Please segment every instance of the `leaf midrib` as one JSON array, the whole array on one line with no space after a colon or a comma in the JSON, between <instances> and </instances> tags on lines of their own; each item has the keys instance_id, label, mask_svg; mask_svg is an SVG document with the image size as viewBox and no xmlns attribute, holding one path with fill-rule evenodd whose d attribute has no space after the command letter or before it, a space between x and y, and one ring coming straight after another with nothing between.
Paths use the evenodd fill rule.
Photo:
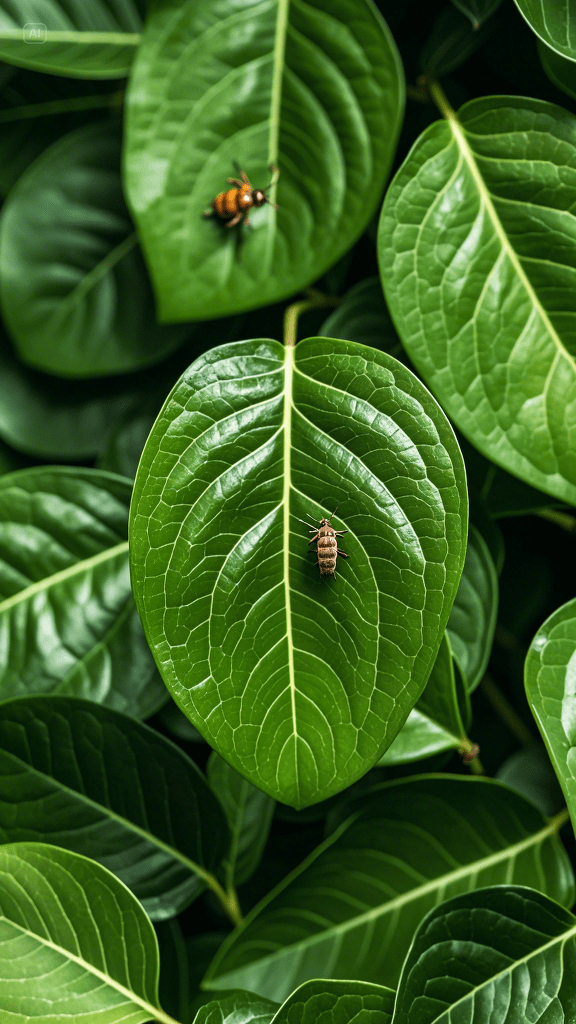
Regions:
<instances>
[{"instance_id":1,"label":"leaf midrib","mask_svg":"<svg viewBox=\"0 0 576 1024\"><path fill-rule=\"evenodd\" d=\"M105 32L60 30L47 30L45 43L74 43L84 45L102 45L139 46L142 38L140 33ZM18 29L0 29L0 44L5 41L25 42L23 38L23 28Z\"/></svg>"},{"instance_id":2,"label":"leaf midrib","mask_svg":"<svg viewBox=\"0 0 576 1024\"><path fill-rule=\"evenodd\" d=\"M460 1005L464 1004L488 985L494 984L499 979L514 971L521 965L529 962L532 958L540 955L545 951L560 943L564 944L572 937L576 937L576 924L562 934L553 937L550 941L532 951L525 956L514 961L507 967L488 978L479 985L474 986L470 991L451 1004L430 1022L430 1024L442 1024L442 1021L449 1022L451 1013ZM481 949L487 948L482 944ZM556 996L558 996L560 985Z\"/></svg>"},{"instance_id":3,"label":"leaf midrib","mask_svg":"<svg viewBox=\"0 0 576 1024\"><path fill-rule=\"evenodd\" d=\"M138 1005L153 1019L159 1021L163 1024L177 1024L173 1018L134 993L87 961L51 940L46 939L34 932L21 926L16 922L0 914L0 919L30 938L79 965L82 969L100 979L106 986L115 990L129 1002Z\"/></svg>"},{"instance_id":4,"label":"leaf midrib","mask_svg":"<svg viewBox=\"0 0 576 1024\"><path fill-rule=\"evenodd\" d=\"M95 555L80 561L29 586L8 598L0 602L0 614L32 598L36 595L51 588L59 583L93 569L97 566L129 550L129 541L124 541Z\"/></svg>"},{"instance_id":5,"label":"leaf midrib","mask_svg":"<svg viewBox=\"0 0 576 1024\"><path fill-rule=\"evenodd\" d=\"M473 152L467 141L465 130L454 111L442 109L461 155L471 174L483 204L504 252L509 259L531 302L538 314L551 339L563 358L569 362L576 374L576 362L564 345L551 322L520 262L519 258L511 244L496 210L491 195L481 174Z\"/></svg>"},{"instance_id":6,"label":"leaf midrib","mask_svg":"<svg viewBox=\"0 0 576 1024\"><path fill-rule=\"evenodd\" d=\"M333 937L353 930L363 924L367 924L400 909L407 904L415 901L439 888L444 887L470 874L478 873L505 860L514 858L525 850L541 845L548 837L556 835L559 825L555 818L552 822L539 831L514 844L508 846L481 859L476 860L426 882L343 922L325 929L308 937L303 941L284 946L267 956L257 958L239 967L232 967L218 975L213 975L213 980L224 978L254 964L270 963L281 958L294 949L301 950ZM259 919L257 914L246 925L245 931ZM334 835L337 839L345 829L346 823ZM331 845L326 843L320 854ZM307 867L314 861L309 861Z\"/></svg>"},{"instance_id":7,"label":"leaf midrib","mask_svg":"<svg viewBox=\"0 0 576 1024\"><path fill-rule=\"evenodd\" d=\"M160 850L181 863L194 874L201 878L209 886L213 877L198 864L148 831L129 819L121 816L106 805L94 800L86 794L81 792L62 782L49 773L36 768L11 751L4 749L2 753L24 768L26 773L41 779L44 783L47 779L57 790L70 796L73 801L78 801L83 804L94 809L109 820L114 821L156 847Z\"/></svg>"}]
</instances>

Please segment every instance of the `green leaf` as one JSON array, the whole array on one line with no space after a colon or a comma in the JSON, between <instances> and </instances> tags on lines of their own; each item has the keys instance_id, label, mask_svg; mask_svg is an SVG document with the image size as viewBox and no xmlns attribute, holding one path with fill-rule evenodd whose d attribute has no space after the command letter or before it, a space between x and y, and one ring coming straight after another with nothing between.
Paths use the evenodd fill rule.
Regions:
<instances>
[{"instance_id":1,"label":"green leaf","mask_svg":"<svg viewBox=\"0 0 576 1024\"><path fill-rule=\"evenodd\" d=\"M448 619L447 631L454 656L466 680L469 690L473 691L482 679L490 657L496 623L498 604L498 576L488 548L480 532L471 524L469 532L465 564L456 597Z\"/></svg>"},{"instance_id":2,"label":"green leaf","mask_svg":"<svg viewBox=\"0 0 576 1024\"><path fill-rule=\"evenodd\" d=\"M162 707L158 713L158 717L163 727L180 740L187 742L198 743L205 743L204 737L200 733L178 707L173 700L169 699L166 704Z\"/></svg>"},{"instance_id":3,"label":"green leaf","mask_svg":"<svg viewBox=\"0 0 576 1024\"><path fill-rule=\"evenodd\" d=\"M118 419L141 402L149 384L142 373L120 378L88 381L63 381L25 366L15 355L4 334L0 330L0 436L19 451L44 459L69 460L89 460L104 447Z\"/></svg>"},{"instance_id":4,"label":"green leaf","mask_svg":"<svg viewBox=\"0 0 576 1024\"><path fill-rule=\"evenodd\" d=\"M484 885L507 881L536 886L568 906L575 896L570 862L557 837L560 819L549 823L528 801L499 783L483 779L454 776L428 776L377 786L370 792L344 803L335 821L335 831L305 861L248 915L244 923L226 940L205 978L204 988L244 987L266 996L274 992L277 999L287 994L297 985L320 974L395 985L416 926L431 908L448 896Z\"/></svg>"},{"instance_id":5,"label":"green leaf","mask_svg":"<svg viewBox=\"0 0 576 1024\"><path fill-rule=\"evenodd\" d=\"M361 281L346 293L341 303L322 325L319 334L324 337L337 338L367 345L380 349L400 359L402 355L402 348L386 307L380 282L376 276Z\"/></svg>"},{"instance_id":6,"label":"green leaf","mask_svg":"<svg viewBox=\"0 0 576 1024\"><path fill-rule=\"evenodd\" d=\"M549 47L570 60L576 61L576 50L573 39L574 24L576 19L576 0L515 0L516 5L534 33Z\"/></svg>"},{"instance_id":7,"label":"green leaf","mask_svg":"<svg viewBox=\"0 0 576 1024\"><path fill-rule=\"evenodd\" d=\"M435 19L429 36L423 48L420 58L420 66L425 75L435 78L440 78L449 74L465 62L480 47L484 44L492 29L492 25L487 25L471 18L468 12L454 9L454 7L448 6L440 10Z\"/></svg>"},{"instance_id":8,"label":"green leaf","mask_svg":"<svg viewBox=\"0 0 576 1024\"><path fill-rule=\"evenodd\" d=\"M395 991L382 986L354 980L341 981L321 980L312 980L299 987L282 1005L273 1019L273 1024L351 1024L360 1020L365 1024L390 1024L394 1005Z\"/></svg>"},{"instance_id":9,"label":"green leaf","mask_svg":"<svg viewBox=\"0 0 576 1024\"><path fill-rule=\"evenodd\" d=\"M529 1021L554 1024L573 1020L576 995L576 917L540 893L521 887L499 886L487 888L449 900L431 913L421 925L405 964L399 987L393 1020L395 1024L444 1024L459 1021L472 1021L476 1024L525 1024Z\"/></svg>"},{"instance_id":10,"label":"green leaf","mask_svg":"<svg viewBox=\"0 0 576 1024\"><path fill-rule=\"evenodd\" d=\"M144 445L156 418L157 413L131 409L119 421L105 448L101 453L97 461L98 467L133 479L135 476Z\"/></svg>"},{"instance_id":11,"label":"green leaf","mask_svg":"<svg viewBox=\"0 0 576 1024\"><path fill-rule=\"evenodd\" d=\"M190 1024L192 1018L190 1013L191 991L189 983L188 960L186 945L181 926L176 918L154 923L159 947L160 963L159 996L162 1007L173 1017L182 1024Z\"/></svg>"},{"instance_id":12,"label":"green leaf","mask_svg":"<svg viewBox=\"0 0 576 1024\"><path fill-rule=\"evenodd\" d=\"M544 70L548 77L556 87L560 89L572 98L576 100L576 66L573 60L567 59L541 42L539 42L538 47L539 56Z\"/></svg>"},{"instance_id":13,"label":"green leaf","mask_svg":"<svg viewBox=\"0 0 576 1024\"><path fill-rule=\"evenodd\" d=\"M545 748L538 743L527 748L516 751L500 765L496 777L530 800L547 816L557 813L564 807L564 798L556 776Z\"/></svg>"},{"instance_id":14,"label":"green leaf","mask_svg":"<svg viewBox=\"0 0 576 1024\"><path fill-rule=\"evenodd\" d=\"M493 15L500 5L503 0L452 0L452 4L470 19L474 28L478 28L485 21Z\"/></svg>"},{"instance_id":15,"label":"green leaf","mask_svg":"<svg viewBox=\"0 0 576 1024\"><path fill-rule=\"evenodd\" d=\"M573 823L576 827L576 699L576 600L571 600L558 609L542 624L532 641L525 663L525 685L529 703L547 748L552 763L564 792Z\"/></svg>"},{"instance_id":16,"label":"green leaf","mask_svg":"<svg viewBox=\"0 0 576 1024\"><path fill-rule=\"evenodd\" d=\"M0 846L0 1016L8 1024L60 1024L65 1019L92 1024L138 1024L152 1019L175 1024L158 1006L158 947L153 927L137 900L109 871L87 858L45 844L21 843Z\"/></svg>"},{"instance_id":17,"label":"green leaf","mask_svg":"<svg viewBox=\"0 0 576 1024\"><path fill-rule=\"evenodd\" d=\"M277 1001L268 1000L247 991L236 991L224 995L220 1000L208 1002L199 1009L194 1019L194 1024L224 1024L231 1020L236 1024L270 1024L275 1015L279 1005Z\"/></svg>"},{"instance_id":18,"label":"green leaf","mask_svg":"<svg viewBox=\"0 0 576 1024\"><path fill-rule=\"evenodd\" d=\"M428 679L459 580L465 547L466 499L462 458L445 416L415 376L388 355L353 343L313 337L286 349L274 341L247 341L212 349L193 363L173 390L149 437L138 471L131 510L131 548L134 591L150 645L172 696L213 747L245 778L282 802L301 807L321 800L351 784L373 765L396 735ZM350 556L333 580L321 578L312 558L305 526L297 521L328 515L340 505L336 526L348 530L346 550Z\"/></svg>"},{"instance_id":19,"label":"green leaf","mask_svg":"<svg viewBox=\"0 0 576 1024\"><path fill-rule=\"evenodd\" d=\"M395 44L376 7L364 0L244 0L240 8L234 0L209 0L199 6L195 0L163 0L153 3L127 96L126 188L155 284L161 318L165 321L211 318L272 303L301 289L328 269L360 236L376 209L395 151L404 105L402 69ZM239 227L229 231L217 218L205 219L201 215L231 176L238 177L237 162L257 189L269 185L271 163L280 167L280 182L268 194L272 203L251 215L252 232Z\"/></svg>"},{"instance_id":20,"label":"green leaf","mask_svg":"<svg viewBox=\"0 0 576 1024\"><path fill-rule=\"evenodd\" d=\"M519 97L491 97L468 102L457 115L446 107L448 120L434 123L418 139L390 187L384 203L379 233L379 254L383 286L390 309L407 352L456 425L479 451L522 480L571 504L576 504L576 422L571 412L576 401L576 371L572 339L573 297L576 292L576 233L570 206L576 202L576 117L556 105ZM550 179L560 182L557 188L548 188ZM446 105L435 85L437 100Z\"/></svg>"},{"instance_id":21,"label":"green leaf","mask_svg":"<svg viewBox=\"0 0 576 1024\"><path fill-rule=\"evenodd\" d=\"M154 713L167 697L148 648L131 593L128 558L127 523L131 489L129 481L96 470L60 467L38 467L0 476L0 697L4 699L25 694L59 692L88 698L142 718Z\"/></svg>"},{"instance_id":22,"label":"green leaf","mask_svg":"<svg viewBox=\"0 0 576 1024\"><path fill-rule=\"evenodd\" d=\"M207 771L209 785L223 807L233 840L225 864L226 880L229 887L240 885L252 876L259 864L267 841L276 803L267 794L253 786L221 758L217 753L213 752L208 760Z\"/></svg>"},{"instance_id":23,"label":"green leaf","mask_svg":"<svg viewBox=\"0 0 576 1024\"><path fill-rule=\"evenodd\" d=\"M476 496L485 507L486 513L494 519L534 513L545 509L566 507L564 503L554 499L545 493L530 486L492 463L471 446L464 438L459 439L465 461L469 490L476 490Z\"/></svg>"},{"instance_id":24,"label":"green leaf","mask_svg":"<svg viewBox=\"0 0 576 1024\"><path fill-rule=\"evenodd\" d=\"M66 377L93 377L130 371L160 361L190 333L190 327L167 328L156 324L154 301L138 240L125 205L120 176L121 125L116 120L83 126L58 140L25 171L5 202L0 223L0 297L6 325L24 362L45 371Z\"/></svg>"},{"instance_id":25,"label":"green leaf","mask_svg":"<svg viewBox=\"0 0 576 1024\"><path fill-rule=\"evenodd\" d=\"M458 749L466 737L466 730L461 718L452 653L449 640L445 634L429 679L425 689L397 737L380 760L378 765L389 765L407 763L450 749Z\"/></svg>"},{"instance_id":26,"label":"green leaf","mask_svg":"<svg viewBox=\"0 0 576 1024\"><path fill-rule=\"evenodd\" d=\"M159 920L177 915L213 881L211 877L229 848L230 837L223 811L197 766L175 745L150 728L123 714L77 698L43 696L22 698L0 704L0 841L47 841L93 858L113 872L132 890L152 919Z\"/></svg>"},{"instance_id":27,"label":"green leaf","mask_svg":"<svg viewBox=\"0 0 576 1024\"><path fill-rule=\"evenodd\" d=\"M143 9L142 0L42 0L41 5L34 0L0 0L0 59L12 64L39 71L79 78L119 78L127 74L140 41Z\"/></svg>"}]
</instances>

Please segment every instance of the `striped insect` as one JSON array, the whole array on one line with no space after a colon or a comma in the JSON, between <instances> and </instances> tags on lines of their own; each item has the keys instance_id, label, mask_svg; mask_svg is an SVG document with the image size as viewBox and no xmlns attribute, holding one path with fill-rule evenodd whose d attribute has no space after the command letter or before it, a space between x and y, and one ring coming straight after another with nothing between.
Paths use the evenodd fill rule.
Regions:
<instances>
[{"instance_id":1,"label":"striped insect","mask_svg":"<svg viewBox=\"0 0 576 1024\"><path fill-rule=\"evenodd\" d=\"M337 538L350 531L344 530L335 530L330 521L335 516L336 509L329 518L320 518L318 528L300 519L314 534L310 539L308 544L317 543L317 553L320 576L335 576L336 561L338 554L345 558L351 557L339 548Z\"/></svg>"},{"instance_id":2,"label":"striped insect","mask_svg":"<svg viewBox=\"0 0 576 1024\"><path fill-rule=\"evenodd\" d=\"M254 189L247 175L238 167L241 180L234 178L228 178L226 182L235 186L224 192L219 193L210 205L211 209L203 213L204 217L216 216L225 223L226 228L232 228L243 219L245 224L249 224L248 212L254 207L260 207L266 203L270 203L277 210L277 205L271 203L266 194L278 178L279 170L270 164L272 178L268 186L263 189Z\"/></svg>"}]
</instances>

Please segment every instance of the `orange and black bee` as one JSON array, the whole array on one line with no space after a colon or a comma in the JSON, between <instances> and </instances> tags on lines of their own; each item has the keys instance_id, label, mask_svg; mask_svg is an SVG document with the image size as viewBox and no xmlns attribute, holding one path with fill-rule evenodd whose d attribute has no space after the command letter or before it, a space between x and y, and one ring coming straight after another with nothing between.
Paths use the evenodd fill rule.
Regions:
<instances>
[{"instance_id":1,"label":"orange and black bee","mask_svg":"<svg viewBox=\"0 0 576 1024\"><path fill-rule=\"evenodd\" d=\"M277 179L279 171L271 164L272 179L267 187L263 189L253 189L248 176L238 168L242 181L235 178L228 178L227 183L237 186L226 191L218 194L211 204L211 210L203 212L203 216L208 217L215 215L226 222L225 227L232 228L244 218L244 223L249 224L248 212L253 207L259 207L271 201L267 198L266 193ZM278 208L276 204L271 204L276 209Z\"/></svg>"}]
</instances>

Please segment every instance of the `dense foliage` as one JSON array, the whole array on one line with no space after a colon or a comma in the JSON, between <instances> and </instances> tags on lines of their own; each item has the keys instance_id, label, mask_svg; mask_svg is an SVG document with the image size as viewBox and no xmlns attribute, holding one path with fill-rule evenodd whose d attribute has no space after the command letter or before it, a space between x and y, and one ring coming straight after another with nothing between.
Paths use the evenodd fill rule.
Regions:
<instances>
[{"instance_id":1,"label":"dense foliage","mask_svg":"<svg viewBox=\"0 0 576 1024\"><path fill-rule=\"evenodd\" d=\"M0 0L0 927L0 1024L138 1024L316 1024L572 1024L576 1018L576 844L576 598L574 587L576 512L576 6L571 0L96 0ZM331 538L338 530L336 574L320 575L316 548ZM242 171L251 181L247 206L240 191Z\"/></svg>"}]
</instances>

